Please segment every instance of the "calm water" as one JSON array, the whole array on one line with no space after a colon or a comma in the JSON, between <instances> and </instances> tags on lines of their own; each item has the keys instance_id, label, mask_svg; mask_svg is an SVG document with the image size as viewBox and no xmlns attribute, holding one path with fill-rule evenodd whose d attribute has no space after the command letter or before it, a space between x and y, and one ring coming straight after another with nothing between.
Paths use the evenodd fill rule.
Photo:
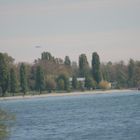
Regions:
<instances>
[{"instance_id":1,"label":"calm water","mask_svg":"<svg viewBox=\"0 0 140 140\"><path fill-rule=\"evenodd\" d=\"M16 115L16 120L13 126L12 125L10 140L140 140L140 92L136 91L137 92L107 94L89 95L70 96L70 97L66 96L62 97L51 97L36 99L21 100L9 101L1 101L0 106L8 110Z\"/></svg>"}]
</instances>

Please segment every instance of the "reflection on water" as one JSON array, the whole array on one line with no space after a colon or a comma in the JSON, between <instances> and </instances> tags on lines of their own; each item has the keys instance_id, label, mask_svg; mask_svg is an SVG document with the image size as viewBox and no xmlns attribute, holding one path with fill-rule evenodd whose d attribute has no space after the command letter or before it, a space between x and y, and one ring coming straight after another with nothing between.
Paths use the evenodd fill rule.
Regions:
<instances>
[{"instance_id":1,"label":"reflection on water","mask_svg":"<svg viewBox=\"0 0 140 140\"><path fill-rule=\"evenodd\" d=\"M3 140L8 139L10 127L11 120L14 120L16 118L14 116L9 114L5 111L1 109L0 110L0 140Z\"/></svg>"}]
</instances>

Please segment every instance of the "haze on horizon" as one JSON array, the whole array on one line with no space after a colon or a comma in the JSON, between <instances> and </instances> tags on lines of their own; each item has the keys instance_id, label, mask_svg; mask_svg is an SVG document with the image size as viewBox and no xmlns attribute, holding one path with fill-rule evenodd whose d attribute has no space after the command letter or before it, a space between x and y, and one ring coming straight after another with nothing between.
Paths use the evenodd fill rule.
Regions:
<instances>
[{"instance_id":1,"label":"haze on horizon","mask_svg":"<svg viewBox=\"0 0 140 140\"><path fill-rule=\"evenodd\" d=\"M92 52L96 51L100 55L101 61L105 62L110 61L114 61L112 62L123 60L127 62L131 57L136 60L140 60L140 54L139 56L140 48L140 1L138 0L45 0L21 0L23 1L15 0L0 0L0 20L1 18L0 27L0 52L5 52L12 56L17 62L22 61L32 62L41 55L42 51L47 51L51 52L53 56L64 58L66 54L73 60L77 61L80 54L85 53L90 60Z\"/></svg>"}]
</instances>

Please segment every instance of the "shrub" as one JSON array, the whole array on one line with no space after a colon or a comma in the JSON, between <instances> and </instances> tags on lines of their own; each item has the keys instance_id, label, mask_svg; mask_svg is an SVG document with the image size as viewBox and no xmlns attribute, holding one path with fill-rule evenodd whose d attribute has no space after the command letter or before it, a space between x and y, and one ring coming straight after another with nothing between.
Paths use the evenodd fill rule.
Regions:
<instances>
[{"instance_id":1,"label":"shrub","mask_svg":"<svg viewBox=\"0 0 140 140\"><path fill-rule=\"evenodd\" d=\"M111 87L111 83L110 83L106 81L102 81L99 83L99 87L102 89L110 89Z\"/></svg>"}]
</instances>

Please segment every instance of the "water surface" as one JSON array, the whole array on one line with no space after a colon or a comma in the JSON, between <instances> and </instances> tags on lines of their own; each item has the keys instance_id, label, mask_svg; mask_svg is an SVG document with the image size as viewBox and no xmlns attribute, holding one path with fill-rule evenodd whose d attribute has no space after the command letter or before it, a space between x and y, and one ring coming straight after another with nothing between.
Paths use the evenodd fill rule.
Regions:
<instances>
[{"instance_id":1,"label":"water surface","mask_svg":"<svg viewBox=\"0 0 140 140\"><path fill-rule=\"evenodd\" d=\"M124 92L120 93L106 94L94 94L96 95L91 94L75 96L51 97L34 99L18 100L4 101L0 101L0 106L15 114L16 116L16 120L14 125L11 130L10 140L140 140L140 92L136 91L126 93Z\"/></svg>"}]
</instances>

